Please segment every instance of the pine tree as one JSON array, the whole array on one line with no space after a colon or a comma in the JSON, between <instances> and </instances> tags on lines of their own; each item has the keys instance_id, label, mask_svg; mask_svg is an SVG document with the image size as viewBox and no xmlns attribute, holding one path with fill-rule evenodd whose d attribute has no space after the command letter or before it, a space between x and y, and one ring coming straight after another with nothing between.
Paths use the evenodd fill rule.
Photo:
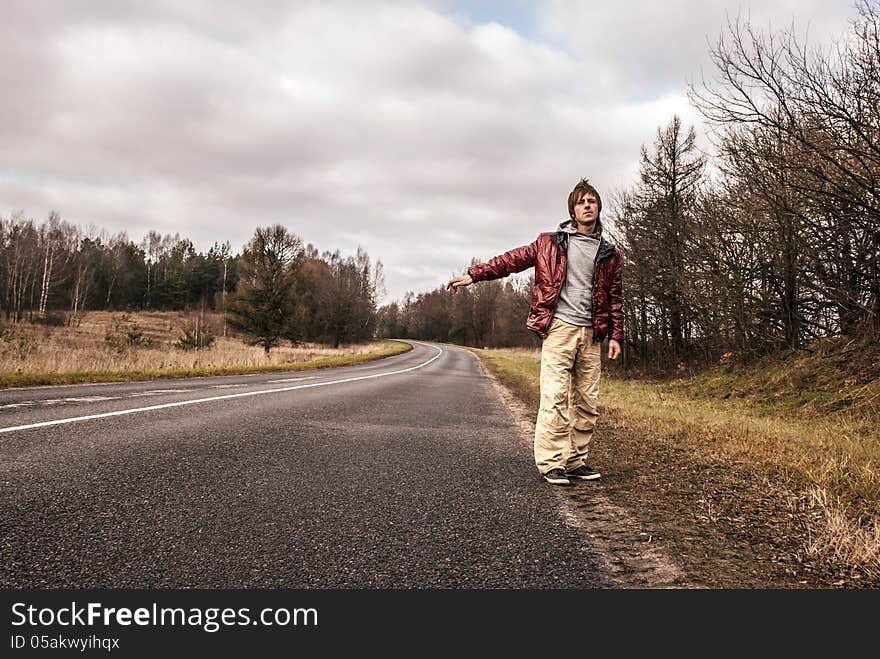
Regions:
<instances>
[{"instance_id":1,"label":"pine tree","mask_svg":"<svg viewBox=\"0 0 880 659\"><path fill-rule=\"evenodd\" d=\"M234 328L248 334L252 345L261 345L267 355L283 339L295 340L292 320L296 317L296 299L294 295L297 271L305 255L301 240L279 224L269 227L258 227L252 239L245 247L238 263L239 275L238 288L229 306L229 324Z\"/></svg>"}]
</instances>

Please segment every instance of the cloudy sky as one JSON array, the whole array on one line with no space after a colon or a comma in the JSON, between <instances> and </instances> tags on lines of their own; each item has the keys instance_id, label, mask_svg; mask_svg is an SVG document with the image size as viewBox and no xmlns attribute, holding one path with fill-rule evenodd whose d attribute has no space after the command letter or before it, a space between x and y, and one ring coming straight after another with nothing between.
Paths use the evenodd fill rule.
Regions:
<instances>
[{"instance_id":1,"label":"cloudy sky","mask_svg":"<svg viewBox=\"0 0 880 659\"><path fill-rule=\"evenodd\" d=\"M227 239L238 252L258 226L280 223L319 249L352 253L360 246L384 265L388 301L436 288L463 271L473 257L484 259L531 240L566 217L566 195L579 178L587 175L605 197L635 181L640 146L676 113L701 130L701 121L686 99L687 82L712 73L707 42L718 37L727 16L748 15L755 26L795 27L818 44L840 36L856 12L849 0L511 1L336 2L267 0L0 0L0 217L20 211L40 222L55 208L67 222L140 239L151 229L190 238L201 251Z\"/></svg>"}]
</instances>

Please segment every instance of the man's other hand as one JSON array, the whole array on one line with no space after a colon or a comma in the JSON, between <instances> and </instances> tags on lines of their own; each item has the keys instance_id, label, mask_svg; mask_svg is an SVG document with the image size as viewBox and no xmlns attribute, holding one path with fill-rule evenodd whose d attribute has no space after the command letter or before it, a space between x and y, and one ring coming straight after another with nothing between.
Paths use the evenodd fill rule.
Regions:
<instances>
[{"instance_id":1,"label":"man's other hand","mask_svg":"<svg viewBox=\"0 0 880 659\"><path fill-rule=\"evenodd\" d=\"M462 276L454 278L447 283L446 288L448 290L452 290L453 293L455 293L459 287L470 286L473 282L472 277L468 274Z\"/></svg>"},{"instance_id":2,"label":"man's other hand","mask_svg":"<svg viewBox=\"0 0 880 659\"><path fill-rule=\"evenodd\" d=\"M621 348L619 342L611 338L608 345L608 359L615 360L619 356L621 352Z\"/></svg>"}]
</instances>

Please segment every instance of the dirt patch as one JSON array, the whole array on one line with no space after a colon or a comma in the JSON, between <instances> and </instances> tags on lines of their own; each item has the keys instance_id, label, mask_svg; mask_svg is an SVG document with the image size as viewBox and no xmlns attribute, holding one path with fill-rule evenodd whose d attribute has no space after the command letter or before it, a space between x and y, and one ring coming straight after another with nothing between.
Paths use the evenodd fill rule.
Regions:
<instances>
[{"instance_id":1,"label":"dirt patch","mask_svg":"<svg viewBox=\"0 0 880 659\"><path fill-rule=\"evenodd\" d=\"M755 474L744 466L717 456L700 455L682 441L645 437L636 432L616 410L602 410L590 459L603 474L601 480L553 489L570 524L581 529L603 554L610 584L626 588L803 588L869 586L805 558L805 541L818 519L802 498L781 483ZM484 369L522 428L524 443L530 451L534 427L534 413Z\"/></svg>"}]
</instances>

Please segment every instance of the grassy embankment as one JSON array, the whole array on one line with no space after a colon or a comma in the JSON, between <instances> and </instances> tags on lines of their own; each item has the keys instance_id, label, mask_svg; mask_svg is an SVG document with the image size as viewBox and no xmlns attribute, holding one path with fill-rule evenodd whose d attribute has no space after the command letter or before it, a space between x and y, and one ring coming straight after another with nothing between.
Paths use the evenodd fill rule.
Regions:
<instances>
[{"instance_id":1,"label":"grassy embankment","mask_svg":"<svg viewBox=\"0 0 880 659\"><path fill-rule=\"evenodd\" d=\"M880 359L880 348L844 340L826 340L810 346L808 350L777 356L747 367L724 364L698 375L663 381L623 379L613 366L603 378L599 402L613 420L644 442L684 444L708 465L715 459L736 463L755 475L783 484L810 506L816 525L805 539L802 555L835 566L838 571L849 569L872 581L880 578ZM538 405L539 352L518 350L474 350L493 374L534 411Z\"/></svg>"},{"instance_id":2,"label":"grassy embankment","mask_svg":"<svg viewBox=\"0 0 880 659\"><path fill-rule=\"evenodd\" d=\"M292 371L353 365L405 352L411 349L409 345L393 341L376 341L363 344L341 346L337 349L314 344L294 346L286 345L273 348L267 358L261 346L247 346L241 338L228 333L223 337L223 319L218 313L201 318L203 328L211 330L217 336L210 347L193 350L183 350L175 346L187 327L193 328L197 320L194 315L176 312L148 312L126 313L90 312L85 314L73 326L53 327L23 323L0 326L0 388L116 381L128 381L240 374L279 371Z\"/></svg>"}]
</instances>

